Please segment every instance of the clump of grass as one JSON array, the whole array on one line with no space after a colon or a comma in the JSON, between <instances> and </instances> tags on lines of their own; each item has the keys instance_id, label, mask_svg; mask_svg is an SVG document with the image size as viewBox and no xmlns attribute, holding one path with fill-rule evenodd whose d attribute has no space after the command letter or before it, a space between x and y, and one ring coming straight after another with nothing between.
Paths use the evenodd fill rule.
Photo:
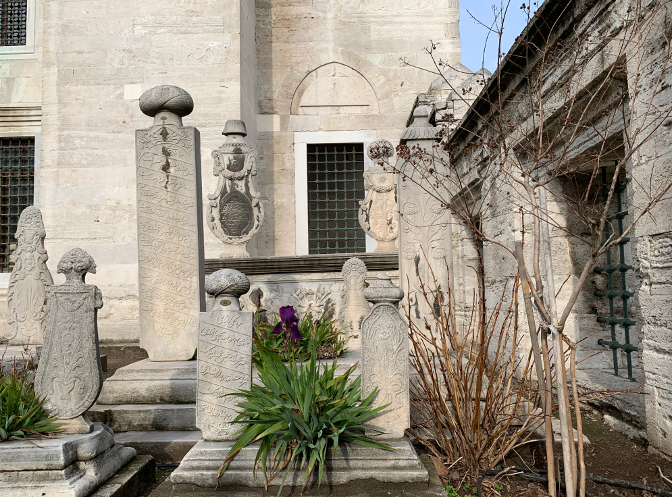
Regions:
<instances>
[{"instance_id":1,"label":"clump of grass","mask_svg":"<svg viewBox=\"0 0 672 497\"><path fill-rule=\"evenodd\" d=\"M43 408L43 400L38 399L35 393L31 372L25 369L21 371L14 365L8 374L1 372L0 377L0 442L25 438L48 435L60 430L55 419L49 417Z\"/></svg>"}]
</instances>

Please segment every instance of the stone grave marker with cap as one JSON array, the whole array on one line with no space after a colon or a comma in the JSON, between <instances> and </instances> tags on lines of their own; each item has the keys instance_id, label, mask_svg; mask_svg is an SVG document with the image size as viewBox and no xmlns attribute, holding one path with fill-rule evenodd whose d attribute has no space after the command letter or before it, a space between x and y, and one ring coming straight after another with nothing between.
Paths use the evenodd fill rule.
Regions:
<instances>
[{"instance_id":1,"label":"stone grave marker with cap","mask_svg":"<svg viewBox=\"0 0 672 497\"><path fill-rule=\"evenodd\" d=\"M138 234L140 344L147 352L151 361L182 361L192 359L196 351L199 312L205 309L203 231L199 132L195 127L182 127L182 118L193 110L193 102L190 95L182 88L165 85L150 89L140 97L140 111L155 119L152 127L136 131Z\"/></svg>"}]
</instances>

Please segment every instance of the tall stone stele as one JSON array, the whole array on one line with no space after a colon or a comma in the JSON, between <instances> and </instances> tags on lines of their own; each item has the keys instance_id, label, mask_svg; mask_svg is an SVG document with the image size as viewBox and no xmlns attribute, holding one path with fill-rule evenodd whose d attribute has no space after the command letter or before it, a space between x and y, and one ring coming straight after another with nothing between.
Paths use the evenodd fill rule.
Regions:
<instances>
[{"instance_id":1,"label":"tall stone stele","mask_svg":"<svg viewBox=\"0 0 672 497\"><path fill-rule=\"evenodd\" d=\"M411 161L401 163L398 167L398 202L400 211L399 258L399 282L409 301L410 315L415 324L424 329L425 322L434 327L435 307L448 301L446 296L449 286L447 266L452 244L451 218L450 213L440 200L426 193L434 188L430 180L420 175L414 174L415 166ZM412 123L404 132L399 142L412 149L416 148L428 154L438 154L445 153L434 148L437 138L437 129L429 122L431 110L424 106L419 106L414 110ZM433 177L440 177L444 175L442 161L436 160L433 165L436 171ZM443 294L442 299L436 294L437 290Z\"/></svg>"},{"instance_id":2,"label":"tall stone stele","mask_svg":"<svg viewBox=\"0 0 672 497\"><path fill-rule=\"evenodd\" d=\"M205 310L203 233L200 155L200 135L196 128L182 126L182 118L193 111L193 101L187 92L175 86L158 86L147 91L140 98L140 110L155 120L151 128L136 130L139 295L140 344L152 361L179 361L192 359L196 351L199 312Z\"/></svg>"},{"instance_id":3,"label":"tall stone stele","mask_svg":"<svg viewBox=\"0 0 672 497\"><path fill-rule=\"evenodd\" d=\"M347 328L348 338L349 336L348 348L352 350L360 350L362 342L361 333L361 323L363 319L368 313L370 309L370 305L364 296L364 292L366 288L365 280L367 275L367 269L365 264L361 259L355 258L350 258L344 264L342 268L343 285L341 291L341 304L340 308L339 319L341 326Z\"/></svg>"},{"instance_id":4,"label":"tall stone stele","mask_svg":"<svg viewBox=\"0 0 672 497\"><path fill-rule=\"evenodd\" d=\"M245 142L244 138L247 134L245 123L239 120L228 120L222 134L227 137L225 143L212 153L214 164L213 174L218 177L218 185L214 194L208 195L209 203L207 218L208 225L215 236L226 244L226 250L219 257L249 257L247 242L258 232L263 220L263 207L259 200L260 195L255 188L251 178L257 174L256 163L256 151Z\"/></svg>"},{"instance_id":5,"label":"tall stone stele","mask_svg":"<svg viewBox=\"0 0 672 497\"><path fill-rule=\"evenodd\" d=\"M85 414L95 402L102 388L103 376L100 360L97 324L97 310L103 307L102 293L95 285L85 284L86 273L96 273L96 265L92 257L81 248L74 248L63 256L57 266L57 271L67 277L64 284L51 287L49 291L49 308L44 344L35 379L35 391L38 397L45 399L43 408L52 417L62 420L61 424L65 433L90 433L93 427Z\"/></svg>"},{"instance_id":6,"label":"tall stone stele","mask_svg":"<svg viewBox=\"0 0 672 497\"><path fill-rule=\"evenodd\" d=\"M404 295L403 291L394 285L387 274L382 273L370 285L365 292L366 299L374 305L362 322L362 394L367 397L377 386L378 390L372 406L390 405L365 423L372 432L382 432L381 439L399 439L404 436L404 432L410 425L409 374L409 352L408 325L399 313L397 305Z\"/></svg>"},{"instance_id":7,"label":"tall stone stele","mask_svg":"<svg viewBox=\"0 0 672 497\"><path fill-rule=\"evenodd\" d=\"M48 310L47 291L53 284L53 279L46 265L48 257L44 244L46 234L40 210L32 205L23 210L20 216L16 233L17 245L13 255L14 266L9 281L7 300L11 328L8 337L10 345L34 345L43 343Z\"/></svg>"},{"instance_id":8,"label":"tall stone stele","mask_svg":"<svg viewBox=\"0 0 672 497\"><path fill-rule=\"evenodd\" d=\"M378 244L374 252L397 252L395 241L398 235L398 213L396 197L396 178L386 163L394 156L394 147L390 141L383 139L379 139L370 143L367 149L368 156L374 161L375 165L364 172L364 187L367 192L366 198L360 202L358 218L362 228L368 235L377 240Z\"/></svg>"},{"instance_id":9,"label":"tall stone stele","mask_svg":"<svg viewBox=\"0 0 672 497\"><path fill-rule=\"evenodd\" d=\"M196 425L202 432L204 440L213 441L236 440L235 434L241 427L231 423L238 414L237 404L244 398L228 395L241 389L250 390L252 380L252 371L253 311L241 311L239 297L249 291L250 285L248 278L244 274L232 269L222 269L208 276L205 287L208 294L214 297L215 302L212 310L200 313L200 322L198 352L198 375L196 413Z\"/></svg>"}]
</instances>

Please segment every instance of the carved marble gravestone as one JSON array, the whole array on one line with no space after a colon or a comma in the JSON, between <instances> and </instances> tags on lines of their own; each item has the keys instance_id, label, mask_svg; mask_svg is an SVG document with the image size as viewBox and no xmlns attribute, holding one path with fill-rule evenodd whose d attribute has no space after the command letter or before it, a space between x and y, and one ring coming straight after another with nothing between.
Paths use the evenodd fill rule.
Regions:
<instances>
[{"instance_id":1,"label":"carved marble gravestone","mask_svg":"<svg viewBox=\"0 0 672 497\"><path fill-rule=\"evenodd\" d=\"M44 244L46 234L40 210L32 205L23 210L20 216L15 236L17 240L17 246L13 255L15 265L10 276L7 299L11 329L8 337L10 345L23 345L43 344L44 332L48 310L47 291L53 284L53 279L46 265L48 257Z\"/></svg>"},{"instance_id":2,"label":"carved marble gravestone","mask_svg":"<svg viewBox=\"0 0 672 497\"><path fill-rule=\"evenodd\" d=\"M193 101L187 92L175 86L159 86L149 90L140 97L140 110L155 119L152 127L136 131L138 231L140 344L152 361L176 361L192 359L196 350L199 312L205 309L203 235L200 157L200 136L196 127L182 127L182 117L193 111Z\"/></svg>"},{"instance_id":3,"label":"carved marble gravestone","mask_svg":"<svg viewBox=\"0 0 672 497\"><path fill-rule=\"evenodd\" d=\"M96 266L92 257L81 248L74 248L65 254L58 263L58 273L65 274L66 280L64 284L51 287L49 293L50 306L45 334L45 340L35 379L35 390L38 397L45 399L44 410L52 417L64 420L73 420L70 424L65 423L65 432L86 433L91 432L92 426L85 416L86 411L95 403L103 384L103 374L100 362L97 325L97 310L103 307L101 291L94 285L85 284L85 273L96 273Z\"/></svg>"},{"instance_id":4,"label":"carved marble gravestone","mask_svg":"<svg viewBox=\"0 0 672 497\"><path fill-rule=\"evenodd\" d=\"M389 276L383 273L365 290L365 296L374 306L362 322L362 395L367 396L378 386L378 392L372 405L376 407L387 404L391 405L365 423L367 427L384 433L380 439L398 439L403 437L405 429L410 426L409 371L409 354L408 325L399 313L397 303L403 298L404 292L392 283Z\"/></svg>"},{"instance_id":5,"label":"carved marble gravestone","mask_svg":"<svg viewBox=\"0 0 672 497\"><path fill-rule=\"evenodd\" d=\"M344 263L342 270L343 283L341 293L341 307L339 315L340 326L348 328L348 348L351 350L360 350L362 345L361 330L361 324L362 320L368 313L370 309L370 305L364 295L364 291L366 287L365 281L367 273L367 269L365 263L361 260L357 258L351 258Z\"/></svg>"},{"instance_id":6,"label":"carved marble gravestone","mask_svg":"<svg viewBox=\"0 0 672 497\"><path fill-rule=\"evenodd\" d=\"M366 198L361 201L358 216L361 227L368 235L377 240L378 245L374 252L396 252L395 241L398 235L398 212L396 198L396 177L385 164L394 154L394 147L390 141L383 139L379 139L370 143L367 149L368 155L376 164L364 172L364 187L367 191Z\"/></svg>"},{"instance_id":7,"label":"carved marble gravestone","mask_svg":"<svg viewBox=\"0 0 672 497\"><path fill-rule=\"evenodd\" d=\"M223 133L227 138L224 144L212 153L214 164L213 174L218 177L218 185L214 194L208 195L209 203L207 218L208 225L213 233L226 244L227 250L219 257L249 257L246 247L248 241L258 232L263 219L263 209L251 178L256 175L256 151L246 144L244 138L247 134L245 123L239 120L228 120Z\"/></svg>"},{"instance_id":8,"label":"carved marble gravestone","mask_svg":"<svg viewBox=\"0 0 672 497\"><path fill-rule=\"evenodd\" d=\"M252 378L252 349L253 311L241 311L239 297L249 291L250 283L244 274L232 269L222 269L208 276L205 286L206 292L214 297L215 302L212 311L200 313L200 323L198 349L198 377L196 407L196 425L202 432L204 440L213 441L236 440L234 434L240 427L230 423L237 415L236 404L242 401L241 397L225 395L243 389L250 389Z\"/></svg>"},{"instance_id":9,"label":"carved marble gravestone","mask_svg":"<svg viewBox=\"0 0 672 497\"><path fill-rule=\"evenodd\" d=\"M418 326L424 327L425 321L434 327L435 309L440 299L436 293L437 289L444 294L441 300L447 302L445 295L449 285L447 267L452 242L451 219L449 210L438 200L427 194L427 189L433 186L421 180L404 180L404 174L412 175L413 165L406 162L399 167L398 200L401 214L399 239L400 263L399 274L400 286L407 294L411 317ZM429 123L429 111L427 107L421 106L414 109L412 125L405 130L400 142L410 147L417 146L430 153L442 153L433 149L436 138L437 129ZM435 161L434 165L437 169L436 177L443 176L441 161ZM425 291L429 298L424 297Z\"/></svg>"}]
</instances>

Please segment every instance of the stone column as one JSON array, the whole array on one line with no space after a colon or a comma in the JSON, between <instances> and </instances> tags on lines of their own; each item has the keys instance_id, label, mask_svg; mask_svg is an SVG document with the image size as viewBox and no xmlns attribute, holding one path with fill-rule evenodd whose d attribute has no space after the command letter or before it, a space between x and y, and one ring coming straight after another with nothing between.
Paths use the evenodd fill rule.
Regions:
<instances>
[{"instance_id":1,"label":"stone column","mask_svg":"<svg viewBox=\"0 0 672 497\"><path fill-rule=\"evenodd\" d=\"M360 202L358 218L362 228L368 235L377 240L378 245L374 252L397 252L395 241L398 235L398 212L396 198L396 178L392 172L388 162L394 155L394 147L390 141L383 139L379 139L370 143L367 149L368 155L376 164L364 172L364 187L367 192L366 198Z\"/></svg>"},{"instance_id":2,"label":"stone column","mask_svg":"<svg viewBox=\"0 0 672 497\"><path fill-rule=\"evenodd\" d=\"M263 209L259 199L260 195L255 189L251 178L257 174L256 165L256 150L245 143L246 129L245 122L238 120L228 120L223 133L227 138L225 143L212 153L214 164L213 174L219 178L217 189L214 194L208 195L209 203L207 214L208 225L215 236L224 242L227 248L219 257L249 257L246 247L249 240L258 232L263 220Z\"/></svg>"},{"instance_id":3,"label":"stone column","mask_svg":"<svg viewBox=\"0 0 672 497\"><path fill-rule=\"evenodd\" d=\"M215 441L236 440L234 433L241 427L230 423L238 414L236 404L242 401L241 397L225 395L242 389L249 390L251 386L252 374L252 347L253 311L241 311L239 297L249 291L250 283L244 274L232 269L224 269L211 274L206 280L206 292L214 297L215 303L212 311L200 313L200 323L198 349L198 375L196 417L196 426L202 431L204 440Z\"/></svg>"},{"instance_id":4,"label":"stone column","mask_svg":"<svg viewBox=\"0 0 672 497\"><path fill-rule=\"evenodd\" d=\"M65 284L51 287L49 293L50 305L45 333L45 341L35 380L35 392L39 398L45 398L44 409L51 417L69 421L61 423L65 433L90 433L93 427L85 414L95 402L103 385L103 374L100 361L97 325L97 310L103 307L101 291L94 285L85 284L86 273L96 273L96 266L92 257L81 248L74 248L65 254L58 263L57 270L66 276Z\"/></svg>"},{"instance_id":5,"label":"stone column","mask_svg":"<svg viewBox=\"0 0 672 497\"><path fill-rule=\"evenodd\" d=\"M405 429L410 426L409 371L409 352L408 325L398 312L397 305L404 295L403 291L394 285L387 274L381 273L365 291L365 296L374 306L362 322L362 393L365 398L377 387L378 391L372 406L390 405L367 422L366 426L370 429L384 432L380 439L401 439L404 435Z\"/></svg>"},{"instance_id":6,"label":"stone column","mask_svg":"<svg viewBox=\"0 0 672 497\"><path fill-rule=\"evenodd\" d=\"M348 348L351 350L360 350L362 342L361 333L361 324L362 320L368 313L370 309L370 305L364 296L364 292L366 288L365 281L367 273L367 269L365 263L357 258L351 258L345 262L342 268L343 285L341 291L341 305L339 315L340 326L348 328Z\"/></svg>"},{"instance_id":7,"label":"stone column","mask_svg":"<svg viewBox=\"0 0 672 497\"><path fill-rule=\"evenodd\" d=\"M10 345L31 345L43 343L48 310L47 291L53 284L53 279L46 265L48 257L44 244L46 234L40 210L32 205L23 210L20 216L15 236L17 243L13 256L14 267L10 276L7 297L11 330L8 337Z\"/></svg>"},{"instance_id":8,"label":"stone column","mask_svg":"<svg viewBox=\"0 0 672 497\"><path fill-rule=\"evenodd\" d=\"M187 92L174 86L159 86L145 92L140 99L140 108L146 115L154 117L153 127L136 131L139 293L140 343L152 361L171 361L192 359L196 350L198 327L198 313L205 309L205 296L203 292L204 263L199 131L193 127L183 127L181 118L193 111L193 101Z\"/></svg>"},{"instance_id":9,"label":"stone column","mask_svg":"<svg viewBox=\"0 0 672 497\"><path fill-rule=\"evenodd\" d=\"M423 186L431 191L432 185L419 174L415 172L412 164L403 162L396 167L400 172L398 176L398 201L400 212L400 222L399 247L400 261L399 278L401 287L408 297L411 319L419 326L424 328L425 319L432 326L434 322L434 308L437 298L436 289L445 295L448 288L448 276L446 268L447 258L451 242L450 217L449 210L442 206L440 201L427 194ZM401 142L410 148L417 147L431 154L437 154L441 152L432 148L436 142L436 128L429 123L429 108L422 106L414 109L412 125L402 135ZM429 303L424 297L421 282L424 286L429 297ZM441 169L441 165L436 161L433 167ZM441 177L440 170L434 177ZM431 271L437 280L435 284Z\"/></svg>"}]
</instances>

